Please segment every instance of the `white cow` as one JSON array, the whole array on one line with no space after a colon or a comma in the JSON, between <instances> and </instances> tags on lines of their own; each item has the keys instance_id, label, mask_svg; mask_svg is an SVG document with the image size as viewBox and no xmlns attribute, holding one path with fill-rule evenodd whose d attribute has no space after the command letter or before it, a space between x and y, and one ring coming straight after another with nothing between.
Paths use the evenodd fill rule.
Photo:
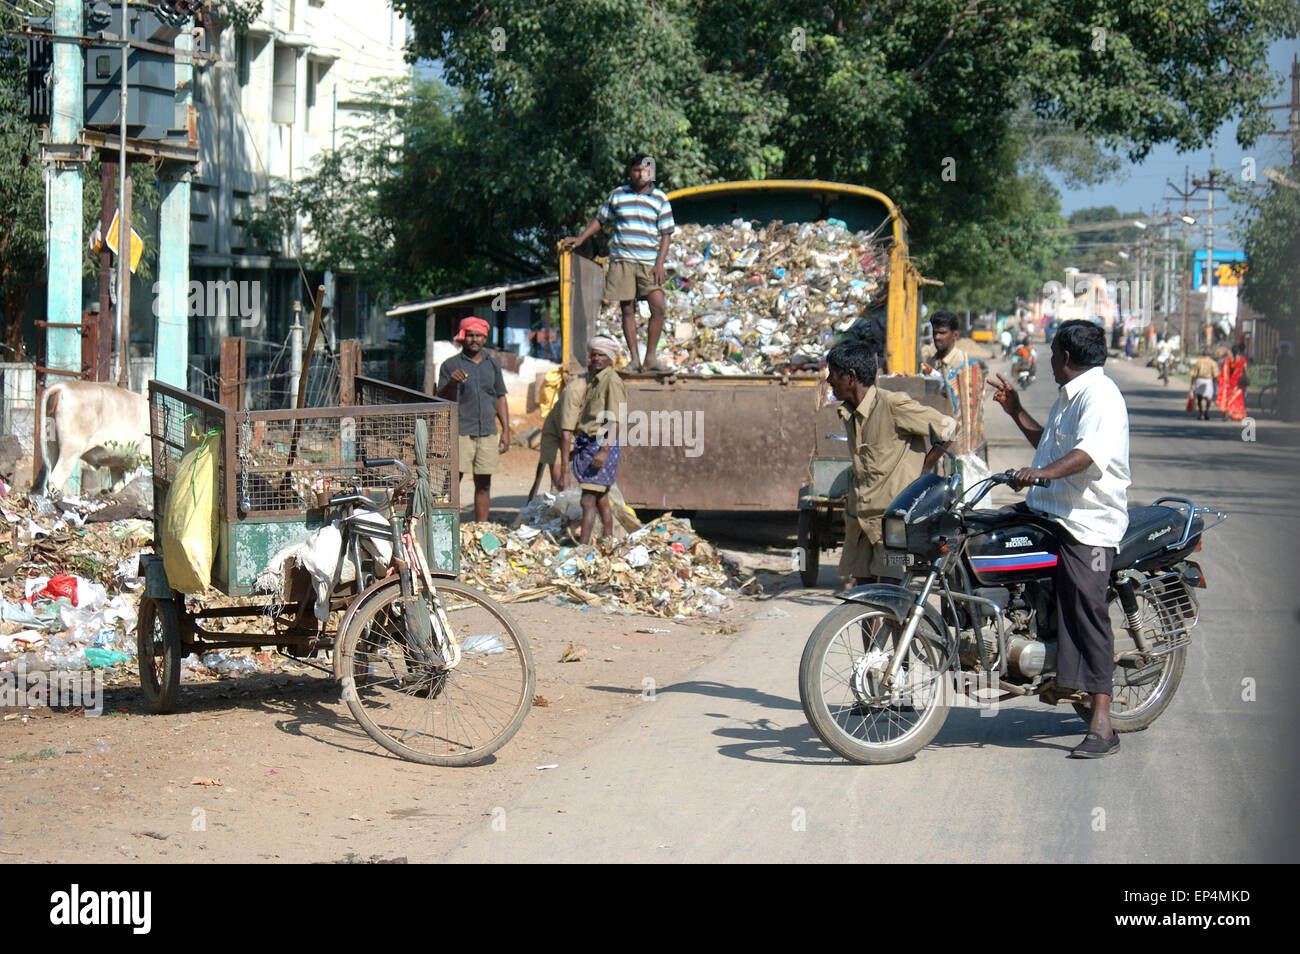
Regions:
<instances>
[{"instance_id":1,"label":"white cow","mask_svg":"<svg viewBox=\"0 0 1300 954\"><path fill-rule=\"evenodd\" d=\"M42 458L45 481L37 481L43 489L51 485L61 491L79 460L93 467L109 467L115 483L136 466L140 455L147 457L151 454L149 403L142 395L109 384L83 381L63 381L46 389L41 409Z\"/></svg>"}]
</instances>

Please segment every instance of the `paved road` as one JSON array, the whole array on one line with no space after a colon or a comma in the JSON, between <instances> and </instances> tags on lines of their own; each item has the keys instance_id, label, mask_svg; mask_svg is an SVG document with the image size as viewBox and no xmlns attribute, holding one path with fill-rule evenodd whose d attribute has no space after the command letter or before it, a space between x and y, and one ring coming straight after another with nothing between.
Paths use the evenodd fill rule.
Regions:
<instances>
[{"instance_id":1,"label":"paved road","mask_svg":"<svg viewBox=\"0 0 1300 954\"><path fill-rule=\"evenodd\" d=\"M1297 832L1289 797L1296 781L1294 682L1298 607L1294 475L1300 428L1261 420L1252 435L1236 424L1198 422L1184 414L1178 386L1161 389L1152 370L1112 360L1107 369L1124 389L1130 410L1135 504L1174 492L1233 511L1230 521L1210 534L1200 559L1210 581L1182 685L1171 707L1150 730L1125 736L1120 754L1095 763L1065 758L1084 728L1072 711L1029 703L1006 705L991 719L972 709L953 710L935 742L906 764L856 767L831 756L805 723L798 700L796 668L807 633L834 603L828 587L772 600L725 654L649 697L642 684L607 689L646 697L637 713L557 769L539 772L535 783L507 805L483 806L484 824L447 857L456 861L968 861L1205 862L1297 860ZM995 467L1028 464L1030 451L995 405L989 405ZM1042 378L1026 394L1026 404L1041 420L1056 391L1049 379Z\"/></svg>"}]
</instances>

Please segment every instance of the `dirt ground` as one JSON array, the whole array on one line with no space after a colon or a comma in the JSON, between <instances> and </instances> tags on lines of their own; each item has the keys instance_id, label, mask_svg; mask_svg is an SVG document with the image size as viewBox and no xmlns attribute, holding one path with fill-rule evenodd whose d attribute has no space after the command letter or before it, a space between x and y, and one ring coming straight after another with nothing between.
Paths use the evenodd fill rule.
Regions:
<instances>
[{"instance_id":1,"label":"dirt ground","mask_svg":"<svg viewBox=\"0 0 1300 954\"><path fill-rule=\"evenodd\" d=\"M669 684L725 649L759 602L743 598L719 619L675 621L537 602L507 606L529 639L538 671L536 694L548 704L534 705L517 736L484 765L458 769L426 767L402 761L379 748L352 718L332 681L323 673L254 675L184 686L175 714L149 715L134 683L105 691L103 716L39 708L0 708L0 785L3 789L0 860L14 862L363 862L436 860L500 801L593 738L612 721L633 718L647 689ZM510 522L532 482L537 453L514 447L505 457L494 487L492 519ZM769 594L798 584L780 544L740 554L749 566L770 568L763 575ZM569 642L589 651L579 663L557 662ZM465 481L461 500L468 503L472 491Z\"/></svg>"}]
</instances>

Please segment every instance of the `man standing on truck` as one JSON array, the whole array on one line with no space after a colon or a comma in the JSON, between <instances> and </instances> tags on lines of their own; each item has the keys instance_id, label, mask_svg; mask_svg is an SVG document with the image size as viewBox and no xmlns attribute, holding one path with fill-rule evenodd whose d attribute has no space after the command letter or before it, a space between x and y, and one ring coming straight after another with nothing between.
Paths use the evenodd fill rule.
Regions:
<instances>
[{"instance_id":1,"label":"man standing on truck","mask_svg":"<svg viewBox=\"0 0 1300 954\"><path fill-rule=\"evenodd\" d=\"M931 427L944 442L952 438L957 428L956 420L903 394L876 387L876 359L869 346L861 341L842 341L827 354L828 381L836 398L844 403L838 411L845 422L852 458L853 478L845 509L845 538L838 572L860 585L879 579L902 579L905 568L886 564L883 543L882 521L885 508L910 483L935 465L942 453L942 447L926 448Z\"/></svg>"},{"instance_id":2,"label":"man standing on truck","mask_svg":"<svg viewBox=\"0 0 1300 954\"><path fill-rule=\"evenodd\" d=\"M594 218L579 236L564 238L562 245L570 249L576 248L612 221L614 227L603 300L620 302L624 334L631 354L631 370L661 370L655 354L665 319L666 305L663 287L666 274L664 265L675 221L666 194L654 186L655 160L647 154L637 154L628 165L629 182L616 188ZM639 359L636 322L636 301L644 298L649 304L650 314L644 365Z\"/></svg>"},{"instance_id":3,"label":"man standing on truck","mask_svg":"<svg viewBox=\"0 0 1300 954\"><path fill-rule=\"evenodd\" d=\"M439 371L439 385L436 397L459 403L458 424L459 481L467 470L474 475L474 520L485 523L489 514L491 476L499 467L499 454L507 452L511 439L506 389L500 365L484 351L490 329L486 320L472 316L462 319L456 341L462 345L462 351L444 361ZM500 436L493 418L500 422Z\"/></svg>"}]
</instances>

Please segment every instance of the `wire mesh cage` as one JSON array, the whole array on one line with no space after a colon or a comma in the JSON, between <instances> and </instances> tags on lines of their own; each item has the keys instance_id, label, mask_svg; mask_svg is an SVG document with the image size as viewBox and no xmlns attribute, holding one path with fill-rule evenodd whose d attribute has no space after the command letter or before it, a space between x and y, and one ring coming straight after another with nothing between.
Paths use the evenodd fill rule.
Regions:
<instances>
[{"instance_id":1,"label":"wire mesh cage","mask_svg":"<svg viewBox=\"0 0 1300 954\"><path fill-rule=\"evenodd\" d=\"M164 500L184 454L205 434L219 447L218 508L224 520L303 516L323 505L328 496L350 485L372 490L392 485L393 472L363 467L365 458L392 457L414 467L416 422L424 421L428 437L427 463L435 507L457 510L456 405L374 379L355 378L356 405L340 407L236 411L189 392L154 381L150 383L155 500Z\"/></svg>"}]
</instances>

